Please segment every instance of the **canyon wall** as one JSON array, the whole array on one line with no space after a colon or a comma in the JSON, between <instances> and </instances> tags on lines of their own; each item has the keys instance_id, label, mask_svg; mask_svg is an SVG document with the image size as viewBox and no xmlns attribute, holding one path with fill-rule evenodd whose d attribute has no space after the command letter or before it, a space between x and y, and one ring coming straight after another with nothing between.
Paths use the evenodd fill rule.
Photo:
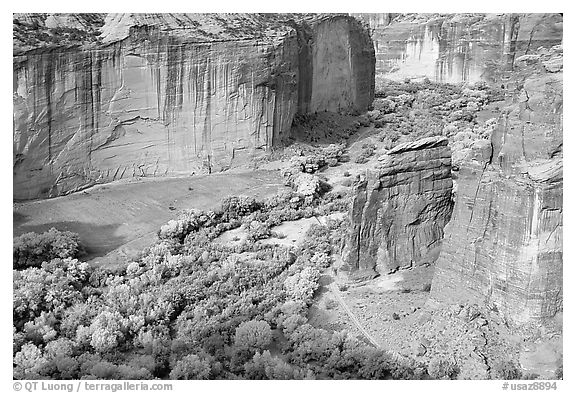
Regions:
<instances>
[{"instance_id":1,"label":"canyon wall","mask_svg":"<svg viewBox=\"0 0 576 393\"><path fill-rule=\"evenodd\" d=\"M501 83L497 70L499 64L512 65L515 58L543 46L548 48L562 41L563 18L561 14L476 14L351 14L369 24L375 46L376 58L377 84L383 78L401 81L406 78L419 79L426 77L433 81L454 83L484 81L490 83Z\"/></svg>"},{"instance_id":2,"label":"canyon wall","mask_svg":"<svg viewBox=\"0 0 576 393\"><path fill-rule=\"evenodd\" d=\"M101 17L101 26L94 27L98 16L34 15L15 15L15 27L36 26L24 32L15 43L13 65L14 101L14 199L29 199L62 195L91 185L130 177L209 173L244 164L270 147L283 143L289 136L294 114L321 111L365 111L372 101L374 93L374 49L368 33L355 18L341 15L307 16L164 14L112 14ZM42 46L48 39L57 40L61 43ZM32 30L40 39L29 42Z\"/></svg>"},{"instance_id":3,"label":"canyon wall","mask_svg":"<svg viewBox=\"0 0 576 393\"><path fill-rule=\"evenodd\" d=\"M452 206L451 154L446 137L429 137L412 142L407 142L396 146L381 158L380 168L376 171L368 171L367 176L355 185L355 196L350 214L351 227L347 237L342 270L350 272L350 279L369 279L380 273L389 273L401 268L408 268L420 263L433 261L444 234L444 227L450 218Z\"/></svg>"},{"instance_id":4,"label":"canyon wall","mask_svg":"<svg viewBox=\"0 0 576 393\"><path fill-rule=\"evenodd\" d=\"M452 219L448 224L432 287L431 298L436 302L454 303L454 299L487 304L497 310L512 326L527 323L543 323L563 309L562 259L563 197L562 128L562 48L557 46L548 51L543 49L538 53L516 58L517 73L524 76L514 103L501 114L487 151L472 152L457 175L458 191Z\"/></svg>"}]
</instances>

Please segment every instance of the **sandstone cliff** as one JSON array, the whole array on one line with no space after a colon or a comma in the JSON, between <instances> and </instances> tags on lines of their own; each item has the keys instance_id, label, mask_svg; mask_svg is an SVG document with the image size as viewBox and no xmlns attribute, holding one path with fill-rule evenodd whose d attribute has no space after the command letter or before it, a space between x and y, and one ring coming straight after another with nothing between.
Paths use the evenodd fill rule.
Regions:
<instances>
[{"instance_id":1,"label":"sandstone cliff","mask_svg":"<svg viewBox=\"0 0 576 393\"><path fill-rule=\"evenodd\" d=\"M447 139L443 137L430 137L398 145L389 151L383 158L379 170L367 173L366 177L355 186L356 193L350 215L351 226L346 245L343 270L350 270L352 278L370 278L379 273L386 273L433 259L433 251L439 246L444 234L443 229L450 218L452 203L451 155Z\"/></svg>"},{"instance_id":2,"label":"sandstone cliff","mask_svg":"<svg viewBox=\"0 0 576 393\"><path fill-rule=\"evenodd\" d=\"M15 15L14 84L14 199L23 199L57 196L94 184L135 176L157 176L219 171L244 163L256 154L287 140L294 114L321 111L364 111L372 101L374 93L374 50L368 33L355 18L342 15L308 16L166 14L26 15Z\"/></svg>"},{"instance_id":3,"label":"sandstone cliff","mask_svg":"<svg viewBox=\"0 0 576 393\"><path fill-rule=\"evenodd\" d=\"M515 103L504 111L492 136L488 151L472 151L458 173L458 191L452 219L448 224L432 287L431 297L437 301L455 303L454 299L488 304L499 312L512 325L530 322L541 323L562 310L562 197L563 193L562 154L562 47L554 47L552 51L515 59L519 74L529 75L523 81Z\"/></svg>"}]
</instances>

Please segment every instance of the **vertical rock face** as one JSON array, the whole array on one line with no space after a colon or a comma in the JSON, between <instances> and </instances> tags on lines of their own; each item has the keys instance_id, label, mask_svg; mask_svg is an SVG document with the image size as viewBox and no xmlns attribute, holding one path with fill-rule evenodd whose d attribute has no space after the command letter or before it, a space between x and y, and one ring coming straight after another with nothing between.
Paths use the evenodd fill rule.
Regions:
<instances>
[{"instance_id":1,"label":"vertical rock face","mask_svg":"<svg viewBox=\"0 0 576 393\"><path fill-rule=\"evenodd\" d=\"M562 309L562 196L563 192L562 157L562 74L556 66L553 73L548 71L547 64L561 62L561 48L556 47L551 59L543 56L537 73L524 81L517 102L507 115L502 115L498 126L492 136L491 154L476 154L462 167L458 176L458 193L452 219L448 226L432 287L431 297L438 301L450 303L456 299L488 304L495 307L512 324L541 323Z\"/></svg>"},{"instance_id":2,"label":"vertical rock face","mask_svg":"<svg viewBox=\"0 0 576 393\"><path fill-rule=\"evenodd\" d=\"M337 112L342 111L364 111L373 102L375 58L373 45L367 30L359 27L359 23L352 18L327 18L321 23L303 24L299 48L300 54L299 113L311 113L321 111Z\"/></svg>"},{"instance_id":3,"label":"vertical rock face","mask_svg":"<svg viewBox=\"0 0 576 393\"><path fill-rule=\"evenodd\" d=\"M175 42L168 37L159 40L116 44L99 51L53 52L27 56L15 70L15 134L14 197L20 199L57 195L98 182L106 182L131 176L151 176L219 170L231 165L242 153L262 149L285 136L296 108L296 71L286 59L294 55L297 47L295 41L276 47L258 48L249 42L241 41L212 44L188 44ZM270 88L269 83L277 83L276 92ZM276 78L270 76L271 69L279 73ZM267 64L267 55L273 64Z\"/></svg>"},{"instance_id":4,"label":"vertical rock face","mask_svg":"<svg viewBox=\"0 0 576 393\"><path fill-rule=\"evenodd\" d=\"M428 78L432 81L454 83L483 81L500 84L496 64L512 66L515 57L542 47L548 48L562 41L563 19L562 14L478 14L351 14L369 24L375 46L376 58L376 68L378 77L400 81L406 78Z\"/></svg>"},{"instance_id":5,"label":"vertical rock face","mask_svg":"<svg viewBox=\"0 0 576 393\"><path fill-rule=\"evenodd\" d=\"M448 147L448 140L443 137L430 137L413 142L401 144L389 151L378 171L368 173L366 178L356 186L356 193L351 212L351 226L346 245L343 270L350 270L352 278L363 279L372 277L381 272L390 272L400 268L405 268L433 259L434 249L439 246L444 233L443 229L450 218L452 207L451 151Z\"/></svg>"},{"instance_id":6,"label":"vertical rock face","mask_svg":"<svg viewBox=\"0 0 576 393\"><path fill-rule=\"evenodd\" d=\"M533 167L526 178L507 178L496 171L470 165L462 169L458 184L458 195L453 218L448 226L432 287L432 297L443 302L468 301L492 304L512 322L521 323L540 320L554 315L562 308L562 169L561 158L540 167Z\"/></svg>"},{"instance_id":7,"label":"vertical rock face","mask_svg":"<svg viewBox=\"0 0 576 393\"><path fill-rule=\"evenodd\" d=\"M60 195L94 184L135 176L155 176L219 171L245 162L259 152L283 142L289 135L293 117L297 112L365 110L372 101L374 92L374 52L369 35L354 18L343 16L324 16L295 18L264 16L177 14L143 15L107 15L101 27L100 40L87 42L86 23L90 18L58 16L15 16L19 26L34 23L52 34L61 33L67 39L80 36L82 46L58 45L30 51L14 47L14 199L26 199ZM73 26L64 31L67 22Z\"/></svg>"},{"instance_id":8,"label":"vertical rock face","mask_svg":"<svg viewBox=\"0 0 576 393\"><path fill-rule=\"evenodd\" d=\"M351 15L361 20L367 22L371 29L388 26L390 24L391 24L395 16L397 16L400 14L388 13L352 13Z\"/></svg>"}]
</instances>

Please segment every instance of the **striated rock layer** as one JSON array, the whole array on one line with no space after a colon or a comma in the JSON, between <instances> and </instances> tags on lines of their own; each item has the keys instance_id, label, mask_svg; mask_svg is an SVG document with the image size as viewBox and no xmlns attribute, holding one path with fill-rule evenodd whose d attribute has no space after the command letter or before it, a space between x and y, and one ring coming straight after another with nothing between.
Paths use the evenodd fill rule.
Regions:
<instances>
[{"instance_id":1,"label":"striated rock layer","mask_svg":"<svg viewBox=\"0 0 576 393\"><path fill-rule=\"evenodd\" d=\"M439 245L444 234L443 229L450 218L452 206L451 154L446 137L429 137L417 141L400 144L388 152L388 156L383 156L382 163L378 171L370 172L355 187L356 195L354 199L350 218L351 226L344 252L344 263L343 270L351 271L351 278L364 279L373 277L382 272L386 273L433 260L434 251Z\"/></svg>"},{"instance_id":2,"label":"striated rock layer","mask_svg":"<svg viewBox=\"0 0 576 393\"><path fill-rule=\"evenodd\" d=\"M27 15L15 15L15 45L14 62L14 199L25 199L57 196L91 185L134 176L157 176L219 171L245 163L256 154L287 140L295 114L319 111L364 111L371 102L374 94L374 50L368 33L355 18L341 15L311 16L155 14L67 15Z\"/></svg>"},{"instance_id":3,"label":"striated rock layer","mask_svg":"<svg viewBox=\"0 0 576 393\"><path fill-rule=\"evenodd\" d=\"M454 299L487 304L497 310L512 325L531 323L541 324L562 310L562 230L563 226L562 101L562 74L556 66L550 71L546 64L561 62L561 48L557 47L552 50L559 52L551 58L542 57L536 73L524 80L516 103L500 117L498 126L493 133L489 152L479 150L466 161L459 171L457 197L452 218L448 225L431 291L431 298L445 303L455 303Z\"/></svg>"}]
</instances>

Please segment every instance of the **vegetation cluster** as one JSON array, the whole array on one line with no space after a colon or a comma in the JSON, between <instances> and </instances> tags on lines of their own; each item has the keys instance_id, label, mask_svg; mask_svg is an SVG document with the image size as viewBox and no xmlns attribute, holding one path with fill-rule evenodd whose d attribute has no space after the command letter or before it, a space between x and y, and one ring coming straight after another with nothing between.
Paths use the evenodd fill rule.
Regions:
<instances>
[{"instance_id":1,"label":"vegetation cluster","mask_svg":"<svg viewBox=\"0 0 576 393\"><path fill-rule=\"evenodd\" d=\"M20 379L149 379L154 378L193 379L246 378L250 379L395 378L423 378L427 376L425 367L409 361L403 362L344 332L332 332L314 327L307 323L307 313L322 275L333 262L334 245L342 238L343 222L330 220L326 226L314 225L308 231L302 244L296 247L266 244L257 240L269 235L265 229L285 221L343 210L347 204L342 194L330 193L309 199L293 191L260 201L245 197L228 197L217 211L188 211L159 229L157 242L129 264L115 270L95 267L76 259L77 237L52 230L42 235L27 234L15 240L15 252L13 326L14 377ZM243 225L249 226L251 234L246 240L234 246L213 242L221 233ZM39 255L33 249L44 250Z\"/></svg>"},{"instance_id":2,"label":"vegetation cluster","mask_svg":"<svg viewBox=\"0 0 576 393\"><path fill-rule=\"evenodd\" d=\"M504 100L504 93L496 88L480 82L470 86L432 82L426 79L422 82L415 82L409 81L399 82L387 80L379 85L373 107L365 116L367 121L373 124L375 128L380 129L380 141L387 143L390 148L396 143L431 136L444 135L451 139L461 132L472 134L478 134L478 138L485 136L486 128L478 119L478 113L487 108L489 104Z\"/></svg>"}]
</instances>

